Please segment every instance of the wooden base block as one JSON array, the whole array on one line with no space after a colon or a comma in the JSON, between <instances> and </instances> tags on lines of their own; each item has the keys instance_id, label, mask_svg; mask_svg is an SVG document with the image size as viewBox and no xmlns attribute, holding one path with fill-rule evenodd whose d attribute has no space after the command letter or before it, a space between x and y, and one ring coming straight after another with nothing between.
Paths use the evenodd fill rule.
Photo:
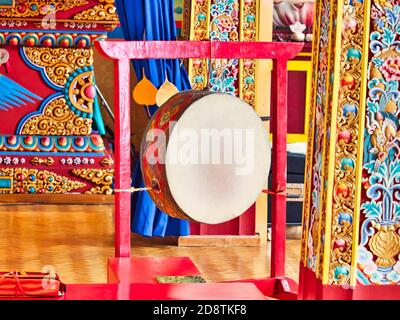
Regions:
<instances>
[{"instance_id":1,"label":"wooden base block","mask_svg":"<svg viewBox=\"0 0 400 320\"><path fill-rule=\"evenodd\" d=\"M286 229L286 239L293 240L301 240L302 234L302 226L287 226ZM271 241L272 236L271 233L271 228L268 228L267 237L268 241Z\"/></svg>"},{"instance_id":2,"label":"wooden base block","mask_svg":"<svg viewBox=\"0 0 400 320\"><path fill-rule=\"evenodd\" d=\"M302 226L287 226L286 231L286 237L287 239L300 240L302 236Z\"/></svg>"},{"instance_id":3,"label":"wooden base block","mask_svg":"<svg viewBox=\"0 0 400 320\"><path fill-rule=\"evenodd\" d=\"M196 236L191 236L179 237L178 242L178 246L183 247L255 247L260 246L261 241L259 235L251 236L211 236L207 235L205 236L200 235Z\"/></svg>"}]
</instances>

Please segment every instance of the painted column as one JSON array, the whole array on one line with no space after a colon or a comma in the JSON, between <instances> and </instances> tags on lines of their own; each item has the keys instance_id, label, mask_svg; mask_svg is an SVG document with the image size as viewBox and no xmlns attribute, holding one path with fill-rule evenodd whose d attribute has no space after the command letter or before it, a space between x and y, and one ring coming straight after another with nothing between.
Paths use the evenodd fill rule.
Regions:
<instances>
[{"instance_id":1,"label":"painted column","mask_svg":"<svg viewBox=\"0 0 400 320\"><path fill-rule=\"evenodd\" d=\"M400 298L400 234L400 163L399 132L400 28L400 3L396 0L317 0L316 5L313 53L313 90L305 181L306 189L303 217L303 229L300 274L300 299L319 299L340 298L347 299Z\"/></svg>"},{"instance_id":2,"label":"painted column","mask_svg":"<svg viewBox=\"0 0 400 320\"><path fill-rule=\"evenodd\" d=\"M186 2L186 6L190 6L190 34L189 39L196 41L200 40L223 41L256 41L260 38L258 30L259 28L259 11L260 5L259 0L234 0L230 1L220 0L192 0ZM249 59L213 59L209 61L206 59L191 59L189 62L189 76L193 89L203 89L209 87L212 91L229 93L236 95L253 106L256 107L256 61Z\"/></svg>"}]
</instances>

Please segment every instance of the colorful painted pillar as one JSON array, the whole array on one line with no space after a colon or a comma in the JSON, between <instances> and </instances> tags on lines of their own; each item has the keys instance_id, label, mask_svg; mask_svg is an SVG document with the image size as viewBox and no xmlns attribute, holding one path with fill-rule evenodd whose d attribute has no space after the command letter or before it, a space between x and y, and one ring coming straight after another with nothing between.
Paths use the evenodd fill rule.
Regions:
<instances>
[{"instance_id":1,"label":"colorful painted pillar","mask_svg":"<svg viewBox=\"0 0 400 320\"><path fill-rule=\"evenodd\" d=\"M306 170L306 192L303 215L303 228L300 273L300 299L400 299L400 164L399 131L400 95L399 87L400 73L400 2L392 0L317 0L313 50L313 88Z\"/></svg>"},{"instance_id":2,"label":"colorful painted pillar","mask_svg":"<svg viewBox=\"0 0 400 320\"><path fill-rule=\"evenodd\" d=\"M257 41L259 37L258 30L259 0L234 0L230 1L222 0L186 0L185 7L187 8L186 15L190 9L190 15L185 17L190 21L185 25L190 29L189 36L190 40L233 41ZM256 61L248 59L241 60L239 59L191 59L189 62L189 75L193 89L203 89L207 87L214 91L235 94L250 104L255 106L256 101Z\"/></svg>"},{"instance_id":3,"label":"colorful painted pillar","mask_svg":"<svg viewBox=\"0 0 400 320\"><path fill-rule=\"evenodd\" d=\"M15 0L0 2L0 120L0 194L58 194L73 193L112 194L113 162L109 149L101 136L104 132L99 103L96 93L93 48L94 41L105 39L108 31L113 30L119 24L113 0L95 0L51 1Z\"/></svg>"}]
</instances>

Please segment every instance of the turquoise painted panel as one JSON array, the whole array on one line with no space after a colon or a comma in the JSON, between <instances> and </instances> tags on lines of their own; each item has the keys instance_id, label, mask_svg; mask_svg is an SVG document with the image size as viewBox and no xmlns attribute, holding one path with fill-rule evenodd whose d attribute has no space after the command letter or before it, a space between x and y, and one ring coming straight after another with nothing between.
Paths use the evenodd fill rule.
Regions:
<instances>
[{"instance_id":1,"label":"turquoise painted panel","mask_svg":"<svg viewBox=\"0 0 400 320\"><path fill-rule=\"evenodd\" d=\"M0 177L0 190L5 189L11 189L11 186L12 182L11 178L6 178Z\"/></svg>"},{"instance_id":2,"label":"turquoise painted panel","mask_svg":"<svg viewBox=\"0 0 400 320\"><path fill-rule=\"evenodd\" d=\"M0 7L12 7L16 4L14 4L15 0L0 0Z\"/></svg>"}]
</instances>

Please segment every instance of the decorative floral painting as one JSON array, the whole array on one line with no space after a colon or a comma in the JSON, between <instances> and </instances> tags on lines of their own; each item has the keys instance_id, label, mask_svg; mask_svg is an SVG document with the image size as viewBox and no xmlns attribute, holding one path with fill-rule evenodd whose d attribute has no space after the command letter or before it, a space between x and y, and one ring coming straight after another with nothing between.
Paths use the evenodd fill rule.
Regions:
<instances>
[{"instance_id":1,"label":"decorative floral painting","mask_svg":"<svg viewBox=\"0 0 400 320\"><path fill-rule=\"evenodd\" d=\"M399 121L400 110L399 105L400 93L399 89L400 71L400 2L396 0L379 1L374 0L371 13L370 56L368 86L366 125L364 153L363 191L360 232L360 241L358 253L358 281L363 284L400 284L400 264L399 260L400 246L400 155L399 142L400 138Z\"/></svg>"}]
</instances>

